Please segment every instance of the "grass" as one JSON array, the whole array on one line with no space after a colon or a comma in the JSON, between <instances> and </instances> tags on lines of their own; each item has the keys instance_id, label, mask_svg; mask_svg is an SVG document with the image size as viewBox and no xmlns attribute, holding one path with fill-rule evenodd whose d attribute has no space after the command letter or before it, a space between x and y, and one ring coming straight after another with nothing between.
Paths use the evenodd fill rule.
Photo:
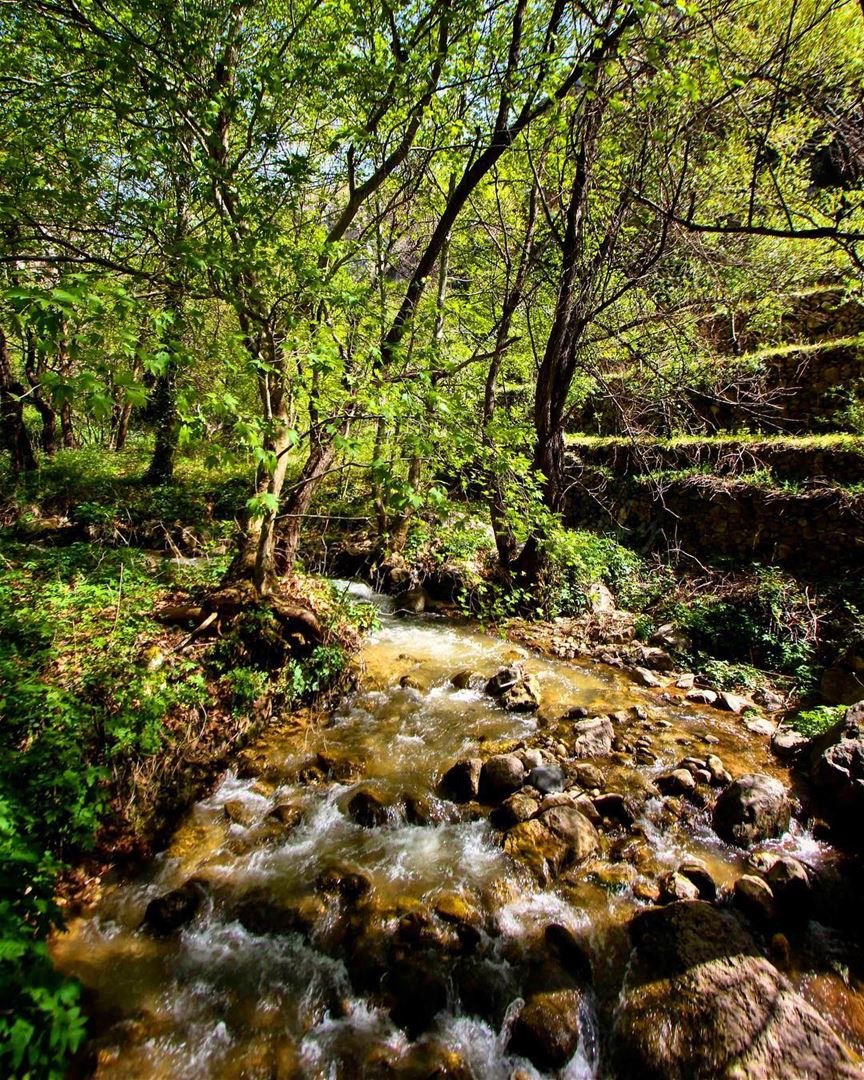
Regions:
<instances>
[{"instance_id":1,"label":"grass","mask_svg":"<svg viewBox=\"0 0 864 1080\"><path fill-rule=\"evenodd\" d=\"M685 483L702 478L709 479L715 484L727 489L742 487L756 488L768 494L805 497L822 492L831 491L850 499L857 499L864 494L864 481L852 483L824 482L814 483L803 480L777 478L770 469L762 467L727 476L718 475L715 464L709 462L701 465L678 469L659 469L630 476L634 483L645 485L658 484Z\"/></svg>"},{"instance_id":2,"label":"grass","mask_svg":"<svg viewBox=\"0 0 864 1080\"><path fill-rule=\"evenodd\" d=\"M572 434L567 436L567 445L597 448L624 446L644 446L671 450L684 447L710 446L734 448L739 445L755 446L762 445L780 449L801 450L845 450L864 454L864 436L847 433L792 435L769 435L759 432L726 433L721 432L710 434L681 434L668 437L645 435L633 436L603 436Z\"/></svg>"}]
</instances>

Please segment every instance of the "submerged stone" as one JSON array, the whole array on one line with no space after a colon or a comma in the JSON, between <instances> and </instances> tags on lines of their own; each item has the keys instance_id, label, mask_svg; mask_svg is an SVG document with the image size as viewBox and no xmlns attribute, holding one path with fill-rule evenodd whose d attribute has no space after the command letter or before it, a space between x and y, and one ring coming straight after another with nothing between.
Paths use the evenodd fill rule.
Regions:
<instances>
[{"instance_id":1,"label":"submerged stone","mask_svg":"<svg viewBox=\"0 0 864 1080\"><path fill-rule=\"evenodd\" d=\"M747 847L756 842L780 836L789 826L791 815L791 805L783 785L778 781L764 774L750 774L733 781L721 794L715 806L713 820L715 831L726 841L741 847Z\"/></svg>"},{"instance_id":2,"label":"submerged stone","mask_svg":"<svg viewBox=\"0 0 864 1080\"><path fill-rule=\"evenodd\" d=\"M190 881L179 888L152 900L148 903L143 920L143 926L156 936L168 936L193 920L202 904L205 892L202 882Z\"/></svg>"},{"instance_id":3,"label":"submerged stone","mask_svg":"<svg viewBox=\"0 0 864 1080\"><path fill-rule=\"evenodd\" d=\"M508 1047L511 1053L526 1057L538 1068L544 1070L555 1070L565 1065L575 1053L579 1045L582 996L578 990L563 989L534 995L528 999L513 1026Z\"/></svg>"}]
</instances>

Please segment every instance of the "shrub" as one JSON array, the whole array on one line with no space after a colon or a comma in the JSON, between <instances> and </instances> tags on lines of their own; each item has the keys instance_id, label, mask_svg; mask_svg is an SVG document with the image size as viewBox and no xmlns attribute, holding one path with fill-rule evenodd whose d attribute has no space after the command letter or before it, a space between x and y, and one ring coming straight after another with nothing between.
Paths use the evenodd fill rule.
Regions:
<instances>
[{"instance_id":1,"label":"shrub","mask_svg":"<svg viewBox=\"0 0 864 1080\"><path fill-rule=\"evenodd\" d=\"M809 738L813 738L826 732L845 717L847 710L847 706L819 706L809 710L799 712L791 719L790 724L795 730Z\"/></svg>"}]
</instances>

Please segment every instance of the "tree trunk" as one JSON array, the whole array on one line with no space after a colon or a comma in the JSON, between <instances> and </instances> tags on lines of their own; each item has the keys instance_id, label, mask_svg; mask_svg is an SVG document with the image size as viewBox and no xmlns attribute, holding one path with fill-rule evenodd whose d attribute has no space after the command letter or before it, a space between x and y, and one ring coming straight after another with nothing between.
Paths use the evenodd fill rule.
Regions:
<instances>
[{"instance_id":1,"label":"tree trunk","mask_svg":"<svg viewBox=\"0 0 864 1080\"><path fill-rule=\"evenodd\" d=\"M40 356L32 330L28 328L26 332L24 360L25 375L30 386L30 400L39 413L42 424L40 442L43 453L49 457L55 455L57 448L57 414L51 402L46 396L42 384L42 376L45 368L44 357Z\"/></svg>"},{"instance_id":2,"label":"tree trunk","mask_svg":"<svg viewBox=\"0 0 864 1080\"><path fill-rule=\"evenodd\" d=\"M118 407L116 414L116 424L113 437L113 448L115 452L119 452L123 450L128 434L128 430L131 418L132 408L131 404L127 402Z\"/></svg>"},{"instance_id":3,"label":"tree trunk","mask_svg":"<svg viewBox=\"0 0 864 1080\"><path fill-rule=\"evenodd\" d=\"M72 408L71 402L65 401L60 410L61 434L64 448L73 450L76 446L76 440L74 432Z\"/></svg>"},{"instance_id":4,"label":"tree trunk","mask_svg":"<svg viewBox=\"0 0 864 1080\"><path fill-rule=\"evenodd\" d=\"M150 465L144 477L144 483L156 486L173 480L176 451L177 423L176 382L185 328L184 310L185 290L185 272L182 248L188 229L187 213L188 177L178 180L175 188L176 212L170 246L170 279L166 290L165 307L171 318L166 330L164 342L168 358L165 370L158 375L151 396L151 404L156 417L154 450Z\"/></svg>"},{"instance_id":5,"label":"tree trunk","mask_svg":"<svg viewBox=\"0 0 864 1080\"><path fill-rule=\"evenodd\" d=\"M173 477L176 452L176 429L177 417L175 388L176 372L176 364L172 353L165 371L158 376L151 394L151 406L156 415L155 438L154 450L149 467L143 479L145 484L155 486L170 482Z\"/></svg>"},{"instance_id":6,"label":"tree trunk","mask_svg":"<svg viewBox=\"0 0 864 1080\"><path fill-rule=\"evenodd\" d=\"M12 375L7 339L0 328L0 436L4 447L9 453L14 473L30 470L37 468L37 463L31 439L24 421L23 410L23 399L25 392L23 385L15 380Z\"/></svg>"},{"instance_id":7,"label":"tree trunk","mask_svg":"<svg viewBox=\"0 0 864 1080\"><path fill-rule=\"evenodd\" d=\"M284 502L282 516L286 522L281 534L282 548L280 555L283 564L290 573L296 561L304 519L317 489L336 457L336 436L328 436L326 441L315 440L300 475L290 489L290 494ZM275 576L275 513L265 523L258 549L259 553L256 568L256 583L267 580L268 576ZM350 422L344 421L340 433L345 435Z\"/></svg>"}]
</instances>

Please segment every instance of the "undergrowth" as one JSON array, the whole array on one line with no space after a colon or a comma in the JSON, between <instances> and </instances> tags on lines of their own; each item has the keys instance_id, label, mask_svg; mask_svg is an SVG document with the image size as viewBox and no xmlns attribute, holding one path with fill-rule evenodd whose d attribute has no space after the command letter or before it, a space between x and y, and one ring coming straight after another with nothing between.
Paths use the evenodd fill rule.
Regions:
<instances>
[{"instance_id":1,"label":"undergrowth","mask_svg":"<svg viewBox=\"0 0 864 1080\"><path fill-rule=\"evenodd\" d=\"M62 920L54 895L58 873L98 845L121 854L150 830L166 797L178 801L193 796L195 778L179 779L186 756L220 755L255 730L262 701L275 697L290 706L326 689L345 672L352 636L374 619L370 612L332 594L326 585L319 586L315 609L329 631L327 642L274 673L238 653L230 635L215 647L202 642L189 651L181 647L189 631L164 625L154 615L166 598L194 600L196 591L209 589L225 571L227 555L198 560L158 559L136 549L81 543L54 548L0 540L0 895L0 1074L11 1077L61 1076L66 1059L80 1045L85 1031L78 984L61 977L52 967L44 939ZM172 772L171 794L163 791L164 776Z\"/></svg>"}]
</instances>

